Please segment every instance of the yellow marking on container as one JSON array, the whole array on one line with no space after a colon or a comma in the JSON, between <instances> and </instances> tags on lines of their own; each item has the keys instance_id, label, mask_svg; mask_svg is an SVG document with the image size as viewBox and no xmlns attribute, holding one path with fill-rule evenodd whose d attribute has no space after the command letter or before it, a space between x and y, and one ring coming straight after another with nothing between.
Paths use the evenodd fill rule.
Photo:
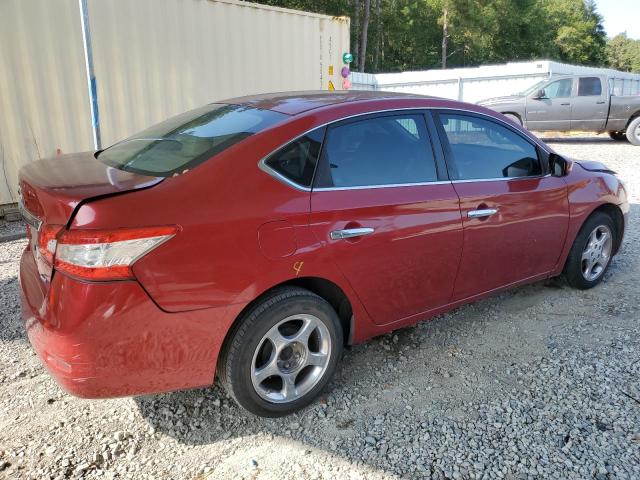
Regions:
<instances>
[{"instance_id":1,"label":"yellow marking on container","mask_svg":"<svg viewBox=\"0 0 640 480\"><path fill-rule=\"evenodd\" d=\"M330 91L334 91L335 89L335 87L332 81L329 81L328 86L328 90Z\"/></svg>"},{"instance_id":2,"label":"yellow marking on container","mask_svg":"<svg viewBox=\"0 0 640 480\"><path fill-rule=\"evenodd\" d=\"M333 65L329 65L328 68L328 73L329 75L333 75L334 73L334 67Z\"/></svg>"}]
</instances>

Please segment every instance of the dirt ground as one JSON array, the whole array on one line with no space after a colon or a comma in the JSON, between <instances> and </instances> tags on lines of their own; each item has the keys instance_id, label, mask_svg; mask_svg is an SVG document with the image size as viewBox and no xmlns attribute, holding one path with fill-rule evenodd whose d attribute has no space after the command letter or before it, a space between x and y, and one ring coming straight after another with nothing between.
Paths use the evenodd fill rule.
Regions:
<instances>
[{"instance_id":1,"label":"dirt ground","mask_svg":"<svg viewBox=\"0 0 640 480\"><path fill-rule=\"evenodd\" d=\"M23 240L0 243L0 478L27 478L326 479L437 478L640 478L640 148L596 136L548 139L557 152L574 158L600 160L619 173L630 191L632 206L625 242L601 285L589 291L574 291L560 281L538 282L459 309L453 312L354 347L347 352L336 377L320 401L291 417L272 420L256 418L239 409L219 387L147 397L94 401L76 399L64 393L46 373L27 342L20 319L17 274Z\"/></svg>"}]
</instances>

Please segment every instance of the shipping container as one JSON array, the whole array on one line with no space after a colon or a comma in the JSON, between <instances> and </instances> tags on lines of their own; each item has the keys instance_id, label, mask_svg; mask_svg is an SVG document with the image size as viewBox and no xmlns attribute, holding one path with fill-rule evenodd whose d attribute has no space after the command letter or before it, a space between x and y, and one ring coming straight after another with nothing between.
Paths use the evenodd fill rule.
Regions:
<instances>
[{"instance_id":1,"label":"shipping container","mask_svg":"<svg viewBox=\"0 0 640 480\"><path fill-rule=\"evenodd\" d=\"M278 91L342 89L343 54L349 50L349 19L229 0L4 0L0 2L0 143L0 205L17 202L17 174L21 166L35 159L107 146L163 119L200 105L235 96Z\"/></svg>"}]
</instances>

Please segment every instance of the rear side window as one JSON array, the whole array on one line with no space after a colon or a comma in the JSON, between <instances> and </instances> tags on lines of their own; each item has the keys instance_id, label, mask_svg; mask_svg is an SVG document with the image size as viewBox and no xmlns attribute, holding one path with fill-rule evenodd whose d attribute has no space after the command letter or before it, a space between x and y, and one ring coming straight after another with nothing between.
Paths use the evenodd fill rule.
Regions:
<instances>
[{"instance_id":1,"label":"rear side window","mask_svg":"<svg viewBox=\"0 0 640 480\"><path fill-rule=\"evenodd\" d=\"M579 83L578 96L600 96L602 93L602 89L601 80L596 77L584 77L579 79Z\"/></svg>"},{"instance_id":2,"label":"rear side window","mask_svg":"<svg viewBox=\"0 0 640 480\"><path fill-rule=\"evenodd\" d=\"M434 158L424 119L421 115L403 115L399 116L383 116L356 121L331 127L327 132L321 168L318 173L317 187L351 187L388 185L429 182L437 180L437 176Z\"/></svg>"},{"instance_id":3,"label":"rear side window","mask_svg":"<svg viewBox=\"0 0 640 480\"><path fill-rule=\"evenodd\" d=\"M106 149L98 154L97 158L105 164L122 170L156 176L169 176L189 169L219 153L252 135L270 127L284 119L286 115L268 110L263 110L240 105L211 104L174 117L141 132Z\"/></svg>"},{"instance_id":4,"label":"rear side window","mask_svg":"<svg viewBox=\"0 0 640 480\"><path fill-rule=\"evenodd\" d=\"M310 187L312 183L314 173L321 148L324 135L325 128L320 128L309 133L295 140L269 156L265 162L265 164L282 176L298 185L306 187Z\"/></svg>"},{"instance_id":5,"label":"rear side window","mask_svg":"<svg viewBox=\"0 0 640 480\"><path fill-rule=\"evenodd\" d=\"M453 169L458 180L506 178L538 176L542 174L541 164L535 146L516 133L504 126L492 121L461 114L452 114L440 113L440 117L451 149Z\"/></svg>"}]
</instances>

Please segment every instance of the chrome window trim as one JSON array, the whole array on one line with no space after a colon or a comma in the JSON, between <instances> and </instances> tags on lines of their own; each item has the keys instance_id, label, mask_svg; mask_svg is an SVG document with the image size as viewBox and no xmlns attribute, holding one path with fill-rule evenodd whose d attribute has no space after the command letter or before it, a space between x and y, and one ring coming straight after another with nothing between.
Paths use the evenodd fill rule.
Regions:
<instances>
[{"instance_id":1,"label":"chrome window trim","mask_svg":"<svg viewBox=\"0 0 640 480\"><path fill-rule=\"evenodd\" d=\"M549 173L544 175L531 176L513 177L507 177L485 178L475 179L453 180L451 183L455 184L462 183L480 182L503 181L526 180L542 179L553 176Z\"/></svg>"},{"instance_id":2,"label":"chrome window trim","mask_svg":"<svg viewBox=\"0 0 640 480\"><path fill-rule=\"evenodd\" d=\"M449 184L453 183L449 180L444 181L418 182L411 183L393 184L370 185L358 186L334 187L321 187L312 189L315 192L338 191L347 190L353 190L374 189L389 188L408 187L421 186L432 185Z\"/></svg>"},{"instance_id":3,"label":"chrome window trim","mask_svg":"<svg viewBox=\"0 0 640 480\"><path fill-rule=\"evenodd\" d=\"M266 164L266 160L274 153L317 129L325 127L335 123L363 116L394 112L413 111L422 111L427 112L442 110L449 110L474 114L486 117L515 131L514 126L501 119L485 113L467 109L448 107L404 107L391 109L378 110L351 115L323 123L307 130L275 148L258 161L258 167L263 171L277 180L299 191L305 192L320 191L331 191L391 188L414 186L422 186L438 184L509 180L543 178L551 175L531 177L508 177L485 179L453 180L409 183L403 184L375 185L369 185L345 187L329 187L311 188L300 185L290 180ZM548 154L552 153L545 144L525 130L521 132L516 130L516 134L523 134L537 146L541 148Z\"/></svg>"}]
</instances>

